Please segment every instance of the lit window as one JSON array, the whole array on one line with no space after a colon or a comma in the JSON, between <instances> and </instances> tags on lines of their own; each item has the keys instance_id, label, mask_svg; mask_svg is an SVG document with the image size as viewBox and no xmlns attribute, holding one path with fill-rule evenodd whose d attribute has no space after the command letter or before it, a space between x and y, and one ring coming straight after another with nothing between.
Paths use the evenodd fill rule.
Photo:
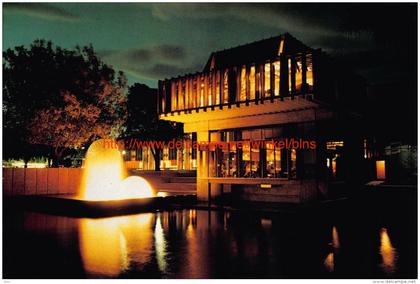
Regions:
<instances>
[{"instance_id":1,"label":"lit window","mask_svg":"<svg viewBox=\"0 0 420 284\"><path fill-rule=\"evenodd\" d=\"M280 61L275 61L274 64L275 79L274 82L275 86L274 87L274 94L275 96L279 96L280 94Z\"/></svg>"},{"instance_id":2,"label":"lit window","mask_svg":"<svg viewBox=\"0 0 420 284\"><path fill-rule=\"evenodd\" d=\"M384 180L386 178L385 165L385 161L383 160L378 160L380 161L376 161L376 176L378 180Z\"/></svg>"},{"instance_id":3,"label":"lit window","mask_svg":"<svg viewBox=\"0 0 420 284\"><path fill-rule=\"evenodd\" d=\"M197 78L193 78L193 93L192 91L193 99L193 108L196 108L198 106L197 103Z\"/></svg>"},{"instance_id":4,"label":"lit window","mask_svg":"<svg viewBox=\"0 0 420 284\"><path fill-rule=\"evenodd\" d=\"M171 110L173 111L177 110L177 88L176 83L172 81L171 84Z\"/></svg>"},{"instance_id":5,"label":"lit window","mask_svg":"<svg viewBox=\"0 0 420 284\"><path fill-rule=\"evenodd\" d=\"M309 53L306 57L307 62L306 60L307 69L306 78L307 90L308 92L312 92L313 90L313 72L312 55L310 54Z\"/></svg>"},{"instance_id":6,"label":"lit window","mask_svg":"<svg viewBox=\"0 0 420 284\"><path fill-rule=\"evenodd\" d=\"M269 97L270 95L270 88L271 84L270 73L270 63L266 63L264 66L264 95L265 97Z\"/></svg>"},{"instance_id":7,"label":"lit window","mask_svg":"<svg viewBox=\"0 0 420 284\"><path fill-rule=\"evenodd\" d=\"M185 94L185 109L188 109L189 107L190 96L189 92L188 83L188 79L186 79L183 85Z\"/></svg>"},{"instance_id":8,"label":"lit window","mask_svg":"<svg viewBox=\"0 0 420 284\"><path fill-rule=\"evenodd\" d=\"M215 97L216 104L220 104L220 71L217 71L216 76L216 95L215 93L216 99Z\"/></svg>"},{"instance_id":9,"label":"lit window","mask_svg":"<svg viewBox=\"0 0 420 284\"><path fill-rule=\"evenodd\" d=\"M265 142L266 144L266 167L267 177L275 177L275 172L276 174L275 167L275 156L274 143L270 142Z\"/></svg>"},{"instance_id":10,"label":"lit window","mask_svg":"<svg viewBox=\"0 0 420 284\"><path fill-rule=\"evenodd\" d=\"M246 81L246 68L244 65L241 70L240 94L240 101L245 101L246 99L246 90L247 86Z\"/></svg>"},{"instance_id":11,"label":"lit window","mask_svg":"<svg viewBox=\"0 0 420 284\"><path fill-rule=\"evenodd\" d=\"M182 81L178 81L178 110L182 110L184 107L184 92L185 84L182 83Z\"/></svg>"},{"instance_id":12,"label":"lit window","mask_svg":"<svg viewBox=\"0 0 420 284\"><path fill-rule=\"evenodd\" d=\"M205 87L203 78L200 78L200 105L198 106L203 107L204 105L204 87Z\"/></svg>"},{"instance_id":13,"label":"lit window","mask_svg":"<svg viewBox=\"0 0 420 284\"><path fill-rule=\"evenodd\" d=\"M295 84L297 92L300 92L302 88L303 73L302 70L302 57L298 57L296 63Z\"/></svg>"},{"instance_id":14,"label":"lit window","mask_svg":"<svg viewBox=\"0 0 420 284\"><path fill-rule=\"evenodd\" d=\"M339 147L343 147L344 146L344 142L342 141L328 141L327 143L326 141L326 146L328 150L336 150L338 146Z\"/></svg>"},{"instance_id":15,"label":"lit window","mask_svg":"<svg viewBox=\"0 0 420 284\"><path fill-rule=\"evenodd\" d=\"M212 94L213 88L212 90L213 83L212 76L210 73L208 76L208 83L207 87L208 93L208 105L212 105L213 103L212 98L213 100Z\"/></svg>"},{"instance_id":16,"label":"lit window","mask_svg":"<svg viewBox=\"0 0 420 284\"><path fill-rule=\"evenodd\" d=\"M251 66L250 71L249 77L250 91L250 98L251 100L255 99L256 86L255 85L255 66Z\"/></svg>"},{"instance_id":17,"label":"lit window","mask_svg":"<svg viewBox=\"0 0 420 284\"><path fill-rule=\"evenodd\" d=\"M292 63L290 57L288 60L288 82L289 92L293 91L292 90Z\"/></svg>"},{"instance_id":18,"label":"lit window","mask_svg":"<svg viewBox=\"0 0 420 284\"><path fill-rule=\"evenodd\" d=\"M227 68L224 72L223 79L223 103L228 103L229 97L229 92L228 75L228 70Z\"/></svg>"}]
</instances>

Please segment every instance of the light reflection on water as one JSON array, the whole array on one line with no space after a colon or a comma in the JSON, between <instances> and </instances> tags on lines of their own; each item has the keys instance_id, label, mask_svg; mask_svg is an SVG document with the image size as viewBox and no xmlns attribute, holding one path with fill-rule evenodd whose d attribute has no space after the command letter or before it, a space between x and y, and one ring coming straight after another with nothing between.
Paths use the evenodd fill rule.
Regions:
<instances>
[{"instance_id":1,"label":"light reflection on water","mask_svg":"<svg viewBox=\"0 0 420 284\"><path fill-rule=\"evenodd\" d=\"M153 214L148 213L146 214L98 219L79 219L79 227L80 251L84 268L88 273L102 275L110 277L116 277L124 270L128 269L129 265L134 257L137 262L145 263L149 260L151 253L151 247L153 238L153 234L150 229Z\"/></svg>"},{"instance_id":2,"label":"light reflection on water","mask_svg":"<svg viewBox=\"0 0 420 284\"><path fill-rule=\"evenodd\" d=\"M330 247L330 251L327 255L324 261L324 265L328 272L333 272L335 267L335 261L334 263L335 255L335 254L339 253L340 246L340 242L338 232L336 226L332 226L331 239L332 237L330 244L329 242Z\"/></svg>"},{"instance_id":3,"label":"light reflection on water","mask_svg":"<svg viewBox=\"0 0 420 284\"><path fill-rule=\"evenodd\" d=\"M389 236L386 228L381 228L380 231L380 253L382 258L382 262L381 266L386 274L392 274L395 272L397 257L398 259L398 254L396 250L393 246L391 240Z\"/></svg>"},{"instance_id":4,"label":"light reflection on water","mask_svg":"<svg viewBox=\"0 0 420 284\"><path fill-rule=\"evenodd\" d=\"M357 265L359 270L370 269L369 265L363 264L366 255L371 255L372 263L385 275L396 275L400 255L396 245L391 239L387 229L383 227L366 235L366 231L356 232L363 238L352 240L351 249L345 249L353 235L351 230L343 231L343 225L320 225L309 221L303 224L298 220L291 220L281 217L261 217L232 212L193 210L177 210L106 218L75 218L55 216L38 213L25 213L23 220L23 232L26 240L30 241L34 234L47 237L48 242L40 244L46 255L44 259L47 274L49 261L54 262L59 260L51 251L57 248L65 253L76 250L80 260L74 260L72 266L80 266L86 277L183 278L245 277L258 278L271 277L275 278L337 275L341 271L352 271ZM38 241L35 241L23 249L25 257L31 256L31 251ZM70 236L77 235L76 241ZM15 248L22 244L17 241ZM380 259L373 257L379 253ZM376 243L375 247L368 246Z\"/></svg>"}]
</instances>

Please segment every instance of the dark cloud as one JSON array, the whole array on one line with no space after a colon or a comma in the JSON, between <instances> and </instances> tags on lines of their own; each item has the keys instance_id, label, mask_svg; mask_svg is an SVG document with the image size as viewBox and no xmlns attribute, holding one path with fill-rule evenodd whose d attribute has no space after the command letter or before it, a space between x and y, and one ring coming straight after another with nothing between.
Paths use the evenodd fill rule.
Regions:
<instances>
[{"instance_id":1,"label":"dark cloud","mask_svg":"<svg viewBox=\"0 0 420 284\"><path fill-rule=\"evenodd\" d=\"M184 48L180 46L170 45L159 45L161 46L157 46L156 50L162 58L171 60L175 59L180 60L178 59L183 59L186 57L186 53Z\"/></svg>"},{"instance_id":2,"label":"dark cloud","mask_svg":"<svg viewBox=\"0 0 420 284\"><path fill-rule=\"evenodd\" d=\"M153 50L149 49L143 49L139 48L141 49L131 49L123 52L123 56L127 58L127 59L131 61L136 62L142 63L150 61L154 56Z\"/></svg>"},{"instance_id":3,"label":"dark cloud","mask_svg":"<svg viewBox=\"0 0 420 284\"><path fill-rule=\"evenodd\" d=\"M104 59L104 61L140 79L151 79L155 80L179 75L180 74L197 71L202 68L202 62L198 63L187 56L187 52L184 47L178 45L162 44L160 45L122 50L102 50L97 53Z\"/></svg>"},{"instance_id":4,"label":"dark cloud","mask_svg":"<svg viewBox=\"0 0 420 284\"><path fill-rule=\"evenodd\" d=\"M191 72L193 72L197 70L197 66L193 66L189 67L172 65L162 63L160 64L156 64L145 70L144 69L144 73L153 78L161 78L159 79L177 76L181 74L185 74Z\"/></svg>"},{"instance_id":5,"label":"dark cloud","mask_svg":"<svg viewBox=\"0 0 420 284\"><path fill-rule=\"evenodd\" d=\"M80 20L80 17L61 8L56 7L49 4L43 3L4 3L3 7L5 12L14 12L23 14L48 20L74 21Z\"/></svg>"},{"instance_id":6,"label":"dark cloud","mask_svg":"<svg viewBox=\"0 0 420 284\"><path fill-rule=\"evenodd\" d=\"M250 3L155 3L152 7L152 14L155 18L165 21L172 21L176 19L208 20L216 19L221 21L226 20L238 20L277 29L278 33L289 32L306 43L329 50L338 49L355 48L366 49L366 45L371 45L371 41L378 38L392 40L391 32L404 36L410 34L408 39L413 38L410 33L400 32L406 30L409 26L415 27L417 18L415 11L417 9L416 5L382 4L384 5L361 3L357 4L315 3L266 3L262 4Z\"/></svg>"}]
</instances>

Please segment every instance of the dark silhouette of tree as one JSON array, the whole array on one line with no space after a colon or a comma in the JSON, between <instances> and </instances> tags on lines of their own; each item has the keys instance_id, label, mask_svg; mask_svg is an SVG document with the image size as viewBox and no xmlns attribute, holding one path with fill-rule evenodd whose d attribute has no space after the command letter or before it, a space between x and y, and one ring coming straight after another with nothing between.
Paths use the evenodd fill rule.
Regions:
<instances>
[{"instance_id":1,"label":"dark silhouette of tree","mask_svg":"<svg viewBox=\"0 0 420 284\"><path fill-rule=\"evenodd\" d=\"M157 111L157 90L148 87L147 85L136 83L129 88L128 95L128 110L127 129L124 138L127 139L131 138L145 141L149 140L164 141L168 141L172 139L182 137L182 124L177 124L159 119ZM160 171L160 163L161 151L152 147L150 150L154 158L155 164L155 170Z\"/></svg>"},{"instance_id":2,"label":"dark silhouette of tree","mask_svg":"<svg viewBox=\"0 0 420 284\"><path fill-rule=\"evenodd\" d=\"M3 109L4 153L6 157L23 158L26 163L38 149L47 148L53 161L53 166L57 166L64 152L68 149L75 148L101 137L118 137L123 131L126 115L126 78L121 72L116 73L111 67L103 63L97 56L92 46L78 47L73 50L63 49L43 40L36 40L28 48L21 46L6 50L3 54Z\"/></svg>"}]
</instances>

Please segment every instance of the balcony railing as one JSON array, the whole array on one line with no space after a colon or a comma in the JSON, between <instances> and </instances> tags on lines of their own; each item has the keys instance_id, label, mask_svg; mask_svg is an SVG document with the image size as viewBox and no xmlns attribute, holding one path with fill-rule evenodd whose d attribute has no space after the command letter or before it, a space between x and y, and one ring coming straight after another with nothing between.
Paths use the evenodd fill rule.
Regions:
<instances>
[{"instance_id":1,"label":"balcony railing","mask_svg":"<svg viewBox=\"0 0 420 284\"><path fill-rule=\"evenodd\" d=\"M159 100L158 110L159 114L179 112L187 113L203 109L219 107L247 104L251 102L260 103L267 101L273 101L277 98L293 97L297 95L313 94L316 83L316 73L313 54L297 54L295 55L282 55L269 61L231 67L220 70L213 70L209 72L190 74L180 77L159 81Z\"/></svg>"}]
</instances>

